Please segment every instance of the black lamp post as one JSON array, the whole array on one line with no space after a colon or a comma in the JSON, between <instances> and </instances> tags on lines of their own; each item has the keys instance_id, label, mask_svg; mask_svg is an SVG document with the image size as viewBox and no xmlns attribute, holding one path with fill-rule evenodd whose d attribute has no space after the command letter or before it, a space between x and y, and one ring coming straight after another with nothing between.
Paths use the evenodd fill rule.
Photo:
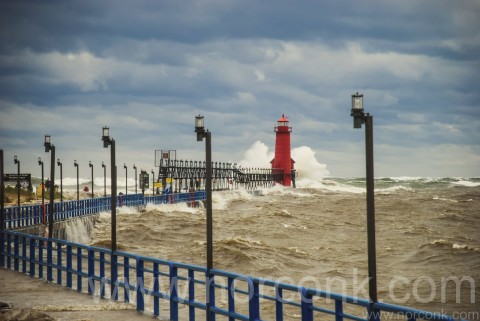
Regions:
<instances>
[{"instance_id":1,"label":"black lamp post","mask_svg":"<svg viewBox=\"0 0 480 321\"><path fill-rule=\"evenodd\" d=\"M152 169L151 171L152 175L152 197L155 193L154 184L155 177L155 173Z\"/></svg>"},{"instance_id":2,"label":"black lamp post","mask_svg":"<svg viewBox=\"0 0 480 321\"><path fill-rule=\"evenodd\" d=\"M60 189L61 203L63 203L63 165L59 158L57 160L57 166L61 167L60 168ZM63 205L62 206L63 208Z\"/></svg>"},{"instance_id":3,"label":"black lamp post","mask_svg":"<svg viewBox=\"0 0 480 321\"><path fill-rule=\"evenodd\" d=\"M17 155L14 155L14 163L17 164L17 206L20 207L20 162L18 159Z\"/></svg>"},{"instance_id":4,"label":"black lamp post","mask_svg":"<svg viewBox=\"0 0 480 321\"><path fill-rule=\"evenodd\" d=\"M102 167L104 170L104 197L106 197L106 167L103 161L102 162Z\"/></svg>"},{"instance_id":5,"label":"black lamp post","mask_svg":"<svg viewBox=\"0 0 480 321\"><path fill-rule=\"evenodd\" d=\"M44 145L45 149L45 153L50 151L51 156L50 177L50 183L51 185L49 190L50 192L50 197L49 220L49 235L48 233L49 238L53 238L53 231L54 209L54 199L55 193L54 195L55 190L54 186L55 178L55 146L51 142L51 135L45 135Z\"/></svg>"},{"instance_id":6,"label":"black lamp post","mask_svg":"<svg viewBox=\"0 0 480 321\"><path fill-rule=\"evenodd\" d=\"M125 195L129 194L128 193L127 186L128 188L127 175L127 168L126 163L124 163L125 175L126 179L125 186Z\"/></svg>"},{"instance_id":7,"label":"black lamp post","mask_svg":"<svg viewBox=\"0 0 480 321\"><path fill-rule=\"evenodd\" d=\"M135 164L134 163L133 167L135 171L135 194L137 194L137 168Z\"/></svg>"},{"instance_id":8,"label":"black lamp post","mask_svg":"<svg viewBox=\"0 0 480 321\"><path fill-rule=\"evenodd\" d=\"M115 253L117 248L116 235L116 215L117 193L117 172L115 154L115 140L109 136L109 127L102 127L102 135L103 147L107 149L110 144L111 148L111 252L112 250L111 259L111 294L113 299L117 300L116 290L118 273L117 266L117 257Z\"/></svg>"},{"instance_id":9,"label":"black lamp post","mask_svg":"<svg viewBox=\"0 0 480 321\"><path fill-rule=\"evenodd\" d=\"M197 134L197 141L202 141L205 137L206 145L206 179L205 183L206 195L206 215L207 251L207 284L209 284L211 275L210 274L211 269L213 269L213 229L212 206L212 172L211 149L211 132L210 132L204 128L204 117L200 115L195 117L195 131ZM207 285L207 299L206 306L207 320L215 319L210 314L210 295L211 295L209 287Z\"/></svg>"},{"instance_id":10,"label":"black lamp post","mask_svg":"<svg viewBox=\"0 0 480 321\"><path fill-rule=\"evenodd\" d=\"M76 167L76 171L77 187L77 203L79 200L79 166L76 160L74 160L74 166Z\"/></svg>"},{"instance_id":11,"label":"black lamp post","mask_svg":"<svg viewBox=\"0 0 480 321\"><path fill-rule=\"evenodd\" d=\"M91 161L89 161L89 166L91 169L91 188L92 198L94 198L94 180L93 169L93 165Z\"/></svg>"},{"instance_id":12,"label":"black lamp post","mask_svg":"<svg viewBox=\"0 0 480 321\"><path fill-rule=\"evenodd\" d=\"M112 214L111 221L111 246L112 252L116 251L116 215L117 193L117 187L115 150L115 140L109 136L109 127L104 126L102 133L102 139L104 148L108 148L109 144L111 147L111 216ZM112 286L112 292L114 287ZM114 283L111 284L114 285Z\"/></svg>"},{"instance_id":13,"label":"black lamp post","mask_svg":"<svg viewBox=\"0 0 480 321\"><path fill-rule=\"evenodd\" d=\"M42 157L38 157L38 163L41 167L41 182L42 200L42 209L44 205L44 192L45 188L44 183L44 164L41 158Z\"/></svg>"},{"instance_id":14,"label":"black lamp post","mask_svg":"<svg viewBox=\"0 0 480 321\"><path fill-rule=\"evenodd\" d=\"M354 128L361 128L363 123L365 126L366 166L366 171L367 223L368 245L368 265L369 287L369 294L372 304L377 302L377 286L376 263L376 252L375 229L375 215L374 192L374 170L373 147L373 117L368 113L364 113L363 104L363 94L356 93L352 95L352 103L351 116L353 116L353 122Z\"/></svg>"}]
</instances>

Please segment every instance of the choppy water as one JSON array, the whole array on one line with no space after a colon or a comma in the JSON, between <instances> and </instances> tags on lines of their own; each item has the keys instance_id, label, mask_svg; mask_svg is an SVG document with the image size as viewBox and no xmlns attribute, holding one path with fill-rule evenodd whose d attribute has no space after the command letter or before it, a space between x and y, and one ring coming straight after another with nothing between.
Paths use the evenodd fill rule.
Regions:
<instances>
[{"instance_id":1,"label":"choppy water","mask_svg":"<svg viewBox=\"0 0 480 321\"><path fill-rule=\"evenodd\" d=\"M361 297L367 297L368 286L360 287L367 274L367 242L364 179L331 178L320 181L299 181L301 188L291 189L276 187L264 191L264 196L251 196L245 192L214 192L213 200L214 232L214 264L216 268L272 279L282 278L285 282L305 285ZM480 179L381 178L376 180L377 261L379 299L386 302L446 313L480 311ZM148 205L144 213L126 208L119 209L117 238L121 249L159 258L205 266L205 210L201 208L193 209L184 204L170 205ZM92 244L101 245L110 242L110 213L103 213L96 224L91 240Z\"/></svg>"}]
</instances>

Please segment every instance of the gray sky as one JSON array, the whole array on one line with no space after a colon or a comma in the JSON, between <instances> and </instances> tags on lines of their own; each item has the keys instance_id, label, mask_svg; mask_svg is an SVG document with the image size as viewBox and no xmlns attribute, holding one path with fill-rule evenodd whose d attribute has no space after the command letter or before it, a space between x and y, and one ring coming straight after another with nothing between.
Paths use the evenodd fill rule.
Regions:
<instances>
[{"instance_id":1,"label":"gray sky","mask_svg":"<svg viewBox=\"0 0 480 321\"><path fill-rule=\"evenodd\" d=\"M206 127L212 131L214 160L238 162L257 140L266 145L272 154L274 147L273 124L285 113L293 127L292 148L307 146L333 176L364 176L364 130L353 130L350 97L356 91L363 93L365 110L374 116L376 176L480 176L480 2L436 0L414 1L288 1L284 0L268 1L63 1L0 1L0 146L5 152L6 172L16 172L13 155L18 154L24 171L40 176L37 156L49 159L43 148L44 134L51 134L57 155L64 162L64 176L74 176L73 160L79 160L81 176L89 177L88 161L92 160L99 173L101 160L109 164L109 151L102 147L101 129L106 124L116 141L118 165L152 170L155 149L176 149L178 159L204 159L204 143L197 143L194 131L194 115L205 115Z\"/></svg>"}]
</instances>

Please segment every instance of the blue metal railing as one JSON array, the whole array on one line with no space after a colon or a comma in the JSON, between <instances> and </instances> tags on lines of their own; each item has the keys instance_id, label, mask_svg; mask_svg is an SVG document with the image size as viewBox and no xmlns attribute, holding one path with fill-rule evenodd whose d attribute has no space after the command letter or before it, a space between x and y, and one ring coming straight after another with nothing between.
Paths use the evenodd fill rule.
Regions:
<instances>
[{"instance_id":1,"label":"blue metal railing","mask_svg":"<svg viewBox=\"0 0 480 321\"><path fill-rule=\"evenodd\" d=\"M111 197L96 198L58 202L54 204L54 221L58 221L98 213L104 211L110 211L111 205ZM35 204L31 205L25 205L18 207L8 207L4 208L5 222L6 229L13 229L26 227L39 224L44 224L48 223L48 215L50 208L50 204ZM117 206L142 206L150 203L155 204L160 204L184 202L193 202L207 199L205 191L197 191L192 193L182 193L166 195L150 196L145 196L141 194L119 195L117 198Z\"/></svg>"},{"instance_id":2,"label":"blue metal railing","mask_svg":"<svg viewBox=\"0 0 480 321\"><path fill-rule=\"evenodd\" d=\"M204 319L208 296L210 305L211 321L217 316L228 317L229 320L250 320L273 319L281 321L296 314L304 321L309 321L332 315L336 321L350 320L359 321L367 321L369 313L374 313L374 319L379 320L388 316L410 321L420 320L454 321L454 318L438 313L434 313L383 303L370 304L367 300L322 291L238 274L214 269L210 271L210 279L206 277L207 270L203 267L158 259L124 252L112 252L107 249L79 244L57 239L52 239L10 231L0 232L0 266L27 274L33 277L45 278L49 281L99 297L130 302L135 305L137 310L172 320L189 320Z\"/></svg>"}]
</instances>

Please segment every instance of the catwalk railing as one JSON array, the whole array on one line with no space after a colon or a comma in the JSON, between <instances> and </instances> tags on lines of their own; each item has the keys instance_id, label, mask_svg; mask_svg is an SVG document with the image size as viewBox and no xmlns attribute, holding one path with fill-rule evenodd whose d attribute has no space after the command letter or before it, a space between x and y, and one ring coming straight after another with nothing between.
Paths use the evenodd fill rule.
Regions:
<instances>
[{"instance_id":1,"label":"catwalk railing","mask_svg":"<svg viewBox=\"0 0 480 321\"><path fill-rule=\"evenodd\" d=\"M369 316L374 320L389 319L393 318L407 321L424 320L435 320L454 321L454 318L438 313L434 313L383 303L370 304L367 300L244 275L215 269L211 270L207 279L207 271L204 267L174 262L123 252L112 252L107 249L79 244L57 239L51 239L10 231L0 232L0 266L53 282L78 291L90 293L96 301L100 298L133 303L138 311L172 320L204 320L208 297L210 308L210 321L219 317L230 320L258 320L267 319L280 321L295 315L301 316L301 320L307 321L331 317L338 321L348 320L367 321Z\"/></svg>"},{"instance_id":2,"label":"catwalk railing","mask_svg":"<svg viewBox=\"0 0 480 321\"><path fill-rule=\"evenodd\" d=\"M58 202L54 204L54 222L79 217L98 213L104 211L110 211L111 197L102 197L96 198ZM28 205L9 207L4 208L5 222L6 229L11 229L22 228L34 225L48 223L48 216L50 204L34 204ZM197 191L190 193L181 193L164 195L146 196L141 194L121 195L117 196L117 206L142 206L148 204L160 204L184 202L193 202L207 199L205 191Z\"/></svg>"}]
</instances>

